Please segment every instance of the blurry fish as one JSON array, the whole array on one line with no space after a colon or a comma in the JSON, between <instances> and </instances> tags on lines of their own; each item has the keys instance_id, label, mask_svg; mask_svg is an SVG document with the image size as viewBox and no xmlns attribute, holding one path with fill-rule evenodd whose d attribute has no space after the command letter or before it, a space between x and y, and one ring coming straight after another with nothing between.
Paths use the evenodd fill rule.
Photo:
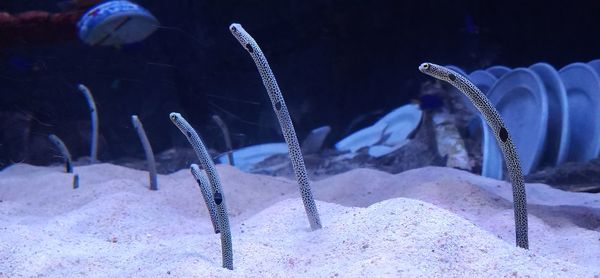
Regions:
<instances>
[{"instance_id":1,"label":"blurry fish","mask_svg":"<svg viewBox=\"0 0 600 278\"><path fill-rule=\"evenodd\" d=\"M358 129L369 125L373 122L377 120L384 114L384 110L383 109L380 109L372 111L362 114L354 118L346 128L342 134L346 136L350 134Z\"/></svg>"}]
</instances>

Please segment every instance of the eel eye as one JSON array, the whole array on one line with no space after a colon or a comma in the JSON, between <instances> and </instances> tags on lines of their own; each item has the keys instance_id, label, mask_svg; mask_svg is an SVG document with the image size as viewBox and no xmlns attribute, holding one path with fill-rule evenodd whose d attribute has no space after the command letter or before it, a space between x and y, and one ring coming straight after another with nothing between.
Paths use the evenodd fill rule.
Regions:
<instances>
[{"instance_id":1,"label":"eel eye","mask_svg":"<svg viewBox=\"0 0 600 278\"><path fill-rule=\"evenodd\" d=\"M254 51L252 46L250 44L246 44L245 46L248 52L249 51L250 53L254 53L252 52Z\"/></svg>"},{"instance_id":2,"label":"eel eye","mask_svg":"<svg viewBox=\"0 0 600 278\"><path fill-rule=\"evenodd\" d=\"M426 64L423 64L423 68L425 69L429 69L430 65L428 63L424 63Z\"/></svg>"}]
</instances>

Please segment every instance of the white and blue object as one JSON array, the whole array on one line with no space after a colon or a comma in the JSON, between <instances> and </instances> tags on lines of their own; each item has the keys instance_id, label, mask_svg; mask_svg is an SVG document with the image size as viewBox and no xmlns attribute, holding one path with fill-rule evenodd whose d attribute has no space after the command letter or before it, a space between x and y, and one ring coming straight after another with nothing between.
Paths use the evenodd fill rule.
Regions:
<instances>
[{"instance_id":1,"label":"white and blue object","mask_svg":"<svg viewBox=\"0 0 600 278\"><path fill-rule=\"evenodd\" d=\"M274 155L288 155L288 147L286 143L267 143L265 144L254 145L231 151L232 156L235 161L235 167L241 170L246 172L250 172L255 166L257 164ZM229 163L228 156L220 156L217 161L222 164L226 164Z\"/></svg>"},{"instance_id":2,"label":"white and blue object","mask_svg":"<svg viewBox=\"0 0 600 278\"><path fill-rule=\"evenodd\" d=\"M407 139L404 139L399 143L395 145L391 146L385 145L376 145L369 147L368 152L369 156L376 158L378 158L389 154L399 149L405 145L411 140Z\"/></svg>"},{"instance_id":3,"label":"white and blue object","mask_svg":"<svg viewBox=\"0 0 600 278\"><path fill-rule=\"evenodd\" d=\"M108 1L93 7L83 15L77 25L78 35L81 40L86 43L93 46L101 45L105 46L109 45L123 45L138 42L144 39L150 35L158 28L159 24L158 20L147 10L138 5L128 1L120 0L116 1Z\"/></svg>"},{"instance_id":4,"label":"white and blue object","mask_svg":"<svg viewBox=\"0 0 600 278\"><path fill-rule=\"evenodd\" d=\"M381 122L357 131L346 137L334 145L338 151L346 152L344 151L355 152L360 149L374 145L380 142L387 127L387 123Z\"/></svg>"},{"instance_id":5,"label":"white and blue object","mask_svg":"<svg viewBox=\"0 0 600 278\"><path fill-rule=\"evenodd\" d=\"M406 104L390 112L376 122L372 125L355 132L335 144L337 151L348 151L353 153L363 148L368 148L368 154L373 157L380 157L397 150L408 142L408 137L418 126L422 117L422 112L417 104Z\"/></svg>"},{"instance_id":6,"label":"white and blue object","mask_svg":"<svg viewBox=\"0 0 600 278\"><path fill-rule=\"evenodd\" d=\"M323 146L325 140L329 134L331 130L330 126L326 125L312 130L302 142L301 147L302 153L307 154L315 154L319 152Z\"/></svg>"},{"instance_id":7,"label":"white and blue object","mask_svg":"<svg viewBox=\"0 0 600 278\"><path fill-rule=\"evenodd\" d=\"M490 73L486 71L481 70L477 70L475 71L474 71L468 75L469 80L476 86L486 95L488 95L489 90L493 87L493 85L497 82L498 78Z\"/></svg>"},{"instance_id":8,"label":"white and blue object","mask_svg":"<svg viewBox=\"0 0 600 278\"><path fill-rule=\"evenodd\" d=\"M588 65L594 69L598 76L600 76L600 59L596 59L589 62L588 61Z\"/></svg>"},{"instance_id":9,"label":"white and blue object","mask_svg":"<svg viewBox=\"0 0 600 278\"><path fill-rule=\"evenodd\" d=\"M516 147L523 173L527 174L536 169L543 151L548 121L548 101L543 83L535 73L528 69L518 68L504 75L492 88L488 93L488 97L505 122L508 130L510 130ZM502 157L499 147L493 138L490 128L486 127L484 133L482 175L498 179L502 178Z\"/></svg>"},{"instance_id":10,"label":"white and blue object","mask_svg":"<svg viewBox=\"0 0 600 278\"><path fill-rule=\"evenodd\" d=\"M548 121L546 145L544 151L541 162L545 164L554 166L559 165L565 162L568 154L570 129L569 122L569 110L566 91L558 73L552 66L546 63L538 63L528 67L539 76L545 87L548 101Z\"/></svg>"},{"instance_id":11,"label":"white and blue object","mask_svg":"<svg viewBox=\"0 0 600 278\"><path fill-rule=\"evenodd\" d=\"M383 133L384 140L382 144L394 147L392 146L403 145L406 141L407 137L416 129L421 121L422 116L422 112L417 104L407 104L396 109L387 114L376 122L375 125L383 124L387 125Z\"/></svg>"},{"instance_id":12,"label":"white and blue object","mask_svg":"<svg viewBox=\"0 0 600 278\"><path fill-rule=\"evenodd\" d=\"M597 157L600 151L600 79L597 73L590 65L582 63L573 63L562 68L559 73L565 88L569 107L570 145L567 157L567 161L588 161Z\"/></svg>"},{"instance_id":13,"label":"white and blue object","mask_svg":"<svg viewBox=\"0 0 600 278\"><path fill-rule=\"evenodd\" d=\"M500 78L506 74L511 71L511 69L505 66L499 65L495 65L497 66L493 66L486 69L486 71L493 75L497 78L499 79Z\"/></svg>"}]
</instances>

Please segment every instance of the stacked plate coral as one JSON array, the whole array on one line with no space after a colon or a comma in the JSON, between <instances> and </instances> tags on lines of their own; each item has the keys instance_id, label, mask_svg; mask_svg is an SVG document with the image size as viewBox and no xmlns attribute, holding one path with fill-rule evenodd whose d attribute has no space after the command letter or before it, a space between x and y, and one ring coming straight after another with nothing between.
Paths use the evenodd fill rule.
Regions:
<instances>
[{"instance_id":1,"label":"stacked plate coral","mask_svg":"<svg viewBox=\"0 0 600 278\"><path fill-rule=\"evenodd\" d=\"M477 70L468 74L456 67L453 68L466 76L485 93L504 119L517 147L524 174L528 174L546 166L554 166L569 162L584 162L597 157L600 153L600 59L585 63L572 63L558 70L546 63L538 63L525 68L510 69L504 66L494 66L484 70ZM474 123L483 126L483 156L482 175L499 179L503 177L502 156L491 132L479 118ZM467 100L464 105L472 106Z\"/></svg>"}]
</instances>

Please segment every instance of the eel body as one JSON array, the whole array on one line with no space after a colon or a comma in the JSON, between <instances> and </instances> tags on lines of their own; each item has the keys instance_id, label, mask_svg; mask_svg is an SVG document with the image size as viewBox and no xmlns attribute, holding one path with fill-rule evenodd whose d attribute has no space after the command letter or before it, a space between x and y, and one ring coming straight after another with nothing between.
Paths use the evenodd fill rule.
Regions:
<instances>
[{"instance_id":1,"label":"eel body","mask_svg":"<svg viewBox=\"0 0 600 278\"><path fill-rule=\"evenodd\" d=\"M95 163L97 160L98 133L99 131L98 118L95 101L89 89L83 84L78 84L78 88L86 98L90 110L91 120L91 136L90 159L90 163Z\"/></svg>"},{"instance_id":2,"label":"eel body","mask_svg":"<svg viewBox=\"0 0 600 278\"><path fill-rule=\"evenodd\" d=\"M295 130L289 113L277 82L265 56L256 42L244 29L240 24L234 23L229 28L231 33L248 52L254 61L257 67L272 104L273 109L277 117L285 140L287 144L292 165L294 172L299 184L299 188L301 196L310 225L312 230L316 230L322 227L316 204L313 197L308 176Z\"/></svg>"},{"instance_id":3,"label":"eel body","mask_svg":"<svg viewBox=\"0 0 600 278\"><path fill-rule=\"evenodd\" d=\"M156 164L155 159L153 151L142 124L137 115L132 115L131 118L133 127L136 131L144 149L147 161L149 174L150 186L150 190L158 190L158 186Z\"/></svg>"},{"instance_id":4,"label":"eel body","mask_svg":"<svg viewBox=\"0 0 600 278\"><path fill-rule=\"evenodd\" d=\"M49 137L50 141L57 147L63 158L65 163L65 171L68 173L73 173L73 169L72 158L70 153L68 149L64 143L57 135L53 134L52 133Z\"/></svg>"},{"instance_id":5,"label":"eel body","mask_svg":"<svg viewBox=\"0 0 600 278\"><path fill-rule=\"evenodd\" d=\"M419 70L424 73L438 79L449 83L466 95L479 111L493 132L498 143L501 148L510 176L512 184L516 242L517 246L528 250L528 222L526 194L523 176L521 167L517 152L507 128L498 112L487 97L473 84L465 77L445 67L430 63L424 63L419 66Z\"/></svg>"},{"instance_id":6,"label":"eel body","mask_svg":"<svg viewBox=\"0 0 600 278\"><path fill-rule=\"evenodd\" d=\"M217 218L219 231L221 235L222 255L223 267L232 270L233 268L233 257L231 235L229 221L223 192L222 191L220 179L215 166L204 144L198 134L188 122L178 113L171 113L170 118L172 121L186 137L196 153L201 165L205 171L212 187L213 196L217 209Z\"/></svg>"},{"instance_id":7,"label":"eel body","mask_svg":"<svg viewBox=\"0 0 600 278\"><path fill-rule=\"evenodd\" d=\"M212 118L221 130L223 134L227 151L228 158L230 165L234 166L235 165L234 161L232 144L230 135L229 130L225 122L219 116L215 114Z\"/></svg>"},{"instance_id":8,"label":"eel body","mask_svg":"<svg viewBox=\"0 0 600 278\"><path fill-rule=\"evenodd\" d=\"M215 233L219 233L216 209L216 205L215 201L213 197L212 190L208 181L204 175L202 174L201 170L197 164L191 164L190 170L192 174L196 180L199 186L207 207Z\"/></svg>"}]
</instances>

